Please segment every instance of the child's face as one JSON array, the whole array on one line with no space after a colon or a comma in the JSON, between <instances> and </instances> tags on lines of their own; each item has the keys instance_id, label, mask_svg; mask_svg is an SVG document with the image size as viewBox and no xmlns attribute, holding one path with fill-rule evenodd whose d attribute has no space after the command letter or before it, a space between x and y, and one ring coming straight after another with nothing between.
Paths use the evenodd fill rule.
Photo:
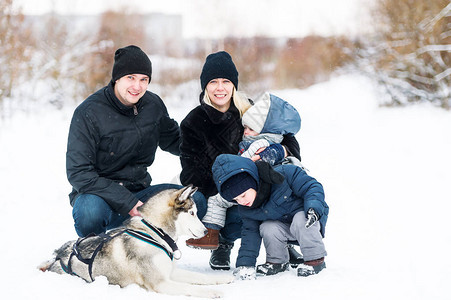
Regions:
<instances>
[{"instance_id":1,"label":"child's face","mask_svg":"<svg viewBox=\"0 0 451 300\"><path fill-rule=\"evenodd\" d=\"M249 127L248 126L244 126L244 136L256 136L260 134Z\"/></svg>"},{"instance_id":2,"label":"child's face","mask_svg":"<svg viewBox=\"0 0 451 300\"><path fill-rule=\"evenodd\" d=\"M251 188L234 198L235 202L236 200L238 204L245 206L252 206L257 194L256 190L252 188Z\"/></svg>"}]
</instances>

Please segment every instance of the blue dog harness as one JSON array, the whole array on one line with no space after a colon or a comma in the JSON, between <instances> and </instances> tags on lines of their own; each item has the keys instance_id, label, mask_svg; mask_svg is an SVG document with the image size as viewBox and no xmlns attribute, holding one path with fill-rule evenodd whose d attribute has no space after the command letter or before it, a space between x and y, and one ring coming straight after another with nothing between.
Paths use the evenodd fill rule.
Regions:
<instances>
[{"instance_id":1,"label":"blue dog harness","mask_svg":"<svg viewBox=\"0 0 451 300\"><path fill-rule=\"evenodd\" d=\"M141 222L154 232L170 246L172 251L168 250L165 246L160 243L154 238L145 232L129 229L123 230L112 236L105 233L102 233L98 235L92 233L83 238L79 238L74 244L67 265L65 265L60 257L56 258L57 262L59 260L62 268L66 273L80 277L72 269L72 265L71 261L74 256L80 261L88 265L88 270L91 281L95 281L92 275L92 269L94 260L99 251L102 249L105 243L124 233L156 247L164 251L172 261L174 259L180 259L181 253L173 239L161 229L152 225L143 219L141 219ZM83 258L79 250L80 243L89 238L99 236L102 239L90 258Z\"/></svg>"}]
</instances>

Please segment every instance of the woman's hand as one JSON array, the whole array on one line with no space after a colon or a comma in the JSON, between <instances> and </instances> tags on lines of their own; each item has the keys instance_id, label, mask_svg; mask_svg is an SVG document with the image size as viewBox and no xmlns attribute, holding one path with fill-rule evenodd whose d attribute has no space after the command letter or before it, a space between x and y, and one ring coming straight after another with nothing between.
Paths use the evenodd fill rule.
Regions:
<instances>
[{"instance_id":1,"label":"woman's hand","mask_svg":"<svg viewBox=\"0 0 451 300\"><path fill-rule=\"evenodd\" d=\"M263 148L259 148L255 153L254 156L251 157L251 160L255 162L256 161L260 160L261 158L259 154L260 153L266 149L268 147L261 147Z\"/></svg>"}]
</instances>

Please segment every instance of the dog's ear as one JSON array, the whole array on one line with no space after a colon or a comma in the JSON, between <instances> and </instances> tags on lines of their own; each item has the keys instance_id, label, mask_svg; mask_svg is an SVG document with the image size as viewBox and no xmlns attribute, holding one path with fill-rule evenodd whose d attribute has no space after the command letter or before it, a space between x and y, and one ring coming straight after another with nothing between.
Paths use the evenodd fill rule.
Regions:
<instances>
[{"instance_id":1,"label":"dog's ear","mask_svg":"<svg viewBox=\"0 0 451 300\"><path fill-rule=\"evenodd\" d=\"M199 188L193 186L192 184L191 184L184 188L183 188L179 197L179 201L184 201L191 197L197 190Z\"/></svg>"},{"instance_id":2,"label":"dog's ear","mask_svg":"<svg viewBox=\"0 0 451 300\"><path fill-rule=\"evenodd\" d=\"M192 201L187 201L197 190L197 188L190 185L188 186L183 188L177 191L176 192L176 196L173 201L171 205L177 210L187 210L192 206L194 202Z\"/></svg>"}]
</instances>

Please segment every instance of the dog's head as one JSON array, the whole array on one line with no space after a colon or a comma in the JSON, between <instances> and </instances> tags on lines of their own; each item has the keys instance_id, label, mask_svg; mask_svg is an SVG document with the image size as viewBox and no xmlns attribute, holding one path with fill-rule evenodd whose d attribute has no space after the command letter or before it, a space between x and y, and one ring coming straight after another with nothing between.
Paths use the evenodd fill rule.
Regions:
<instances>
[{"instance_id":1,"label":"dog's head","mask_svg":"<svg viewBox=\"0 0 451 300\"><path fill-rule=\"evenodd\" d=\"M181 235L186 235L190 237L199 238L205 235L207 230L197 216L197 208L195 203L192 199L192 196L198 189L190 185L180 189L171 189L165 190L153 196L141 206L138 209L144 219L151 223L169 233L175 238Z\"/></svg>"},{"instance_id":2,"label":"dog's head","mask_svg":"<svg viewBox=\"0 0 451 300\"><path fill-rule=\"evenodd\" d=\"M175 219L175 223L177 235L186 235L190 237L197 238L203 237L207 232L207 230L197 216L197 208L195 203L192 198L192 195L197 191L197 187L192 187L194 186L190 185L177 191L176 191L173 203L173 211Z\"/></svg>"}]
</instances>

